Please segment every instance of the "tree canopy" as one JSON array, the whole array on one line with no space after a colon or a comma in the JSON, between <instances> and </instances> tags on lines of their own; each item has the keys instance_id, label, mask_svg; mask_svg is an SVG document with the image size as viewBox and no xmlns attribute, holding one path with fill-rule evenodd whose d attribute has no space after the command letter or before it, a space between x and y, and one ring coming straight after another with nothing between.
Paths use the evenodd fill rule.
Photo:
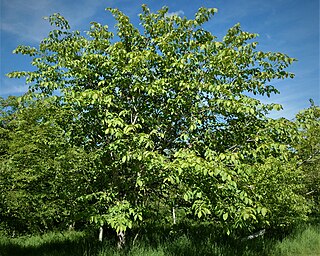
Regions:
<instances>
[{"instance_id":1,"label":"tree canopy","mask_svg":"<svg viewBox=\"0 0 320 256\"><path fill-rule=\"evenodd\" d=\"M306 177L301 162L309 162L311 155L320 153L309 145L309 139L319 148L308 126L311 121L316 130L320 120L314 120L310 113L320 109L314 106L297 116L297 123L284 119L272 119L267 116L270 111L282 109L279 104L267 104L257 99L255 95L268 96L279 91L273 84L275 79L294 78L286 68L296 60L282 53L260 51L256 41L257 34L246 32L236 23L221 40L202 27L218 10L211 8L200 8L193 19L169 15L166 7L153 14L144 4L140 18L140 27L135 27L126 15L116 9L108 9L117 21L115 34L106 26L93 21L87 34L83 35L78 31L71 31L67 21L59 14L54 14L47 19L54 28L38 47L18 46L15 53L31 56L35 70L11 72L8 76L16 78L25 77L30 89L23 97L2 100L0 140L1 161L0 165L1 215L4 225L14 229L49 229L53 226L80 225L90 222L100 226L105 225L119 232L149 224L173 225L184 221L208 222L223 229L226 233L268 227L286 227L307 218L312 202L305 195L310 186L316 190L313 175L309 175L309 183L300 182Z\"/></svg>"}]
</instances>

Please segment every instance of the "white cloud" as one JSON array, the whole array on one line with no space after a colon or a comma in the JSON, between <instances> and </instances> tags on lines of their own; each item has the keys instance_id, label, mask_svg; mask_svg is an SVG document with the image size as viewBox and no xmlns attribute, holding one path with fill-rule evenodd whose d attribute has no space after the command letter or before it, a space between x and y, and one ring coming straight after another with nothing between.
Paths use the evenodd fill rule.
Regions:
<instances>
[{"instance_id":1,"label":"white cloud","mask_svg":"<svg viewBox=\"0 0 320 256\"><path fill-rule=\"evenodd\" d=\"M180 10L174 12L170 12L165 15L167 17L177 16L181 16L184 15L184 11Z\"/></svg>"},{"instance_id":2,"label":"white cloud","mask_svg":"<svg viewBox=\"0 0 320 256\"><path fill-rule=\"evenodd\" d=\"M273 83L276 87L276 88L280 90L280 94L273 95L269 98L263 97L256 97L262 101L262 102L267 104L274 103L280 104L283 106L283 110L279 111L272 111L269 116L273 118L277 118L284 117L288 119L293 119L298 112L303 109L308 108L309 104L309 99L316 97L316 96L312 87L306 87L302 88L298 86L299 82L293 80L289 81L277 81ZM315 99L316 103L318 101Z\"/></svg>"},{"instance_id":3,"label":"white cloud","mask_svg":"<svg viewBox=\"0 0 320 256\"><path fill-rule=\"evenodd\" d=\"M99 8L103 3L100 1L66 1L58 0L54 1L46 0L27 0L29 1L21 0L1 0L1 32L5 32L17 36L17 41L29 42L36 43L46 36L50 30L50 27L47 21L43 20L43 17L53 14L55 12L59 12L69 20L72 27L80 25L84 21L94 15Z\"/></svg>"},{"instance_id":4,"label":"white cloud","mask_svg":"<svg viewBox=\"0 0 320 256\"><path fill-rule=\"evenodd\" d=\"M31 0L26 3L26 1L16 0L10 1L4 0L1 7L2 11L1 24L1 32L6 32L18 36L20 40L27 41L39 41L43 37L44 33L48 28L46 22L41 19L41 14L44 10L48 8L49 1L41 1L37 5L36 1Z\"/></svg>"},{"instance_id":5,"label":"white cloud","mask_svg":"<svg viewBox=\"0 0 320 256\"><path fill-rule=\"evenodd\" d=\"M25 93L28 89L28 85L26 85L24 80L22 79L16 79L2 78L1 80L0 89L1 93L0 96L5 97L9 96L10 95L21 95Z\"/></svg>"}]
</instances>

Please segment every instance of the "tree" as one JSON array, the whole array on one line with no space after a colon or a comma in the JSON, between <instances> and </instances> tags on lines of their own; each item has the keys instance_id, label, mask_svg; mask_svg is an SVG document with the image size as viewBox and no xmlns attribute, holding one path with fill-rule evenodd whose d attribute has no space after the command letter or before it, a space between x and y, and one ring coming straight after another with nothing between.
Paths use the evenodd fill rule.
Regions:
<instances>
[{"instance_id":1,"label":"tree","mask_svg":"<svg viewBox=\"0 0 320 256\"><path fill-rule=\"evenodd\" d=\"M2 100L1 105L2 114L0 120L1 138L0 136L1 150L0 166L1 222L2 226L9 232L41 232L55 228L64 228L78 219L78 215L82 206L76 199L85 192L88 187L87 183L90 178L90 155L85 153L82 149L69 144L69 133L72 129L65 129L72 115L63 108L55 104L52 98L48 98L43 101L32 101L20 103L16 97L10 97L6 100Z\"/></svg>"},{"instance_id":2,"label":"tree","mask_svg":"<svg viewBox=\"0 0 320 256\"><path fill-rule=\"evenodd\" d=\"M304 173L306 186L307 191L304 191L305 195L312 204L312 216L315 218L319 218L319 209L320 204L319 200L320 188L320 132L320 107L315 105L315 103L310 99L311 105L309 108L299 112L296 117L296 122L297 128L300 134L299 139L295 145L296 150L299 157L299 163L298 165L302 167Z\"/></svg>"},{"instance_id":3,"label":"tree","mask_svg":"<svg viewBox=\"0 0 320 256\"><path fill-rule=\"evenodd\" d=\"M206 220L223 228L228 233L234 230L248 230L268 225L290 225L297 219L305 218L307 211L304 198L297 192L301 187L296 178L300 172L291 158L292 153L287 143L286 121L267 119L266 114L273 110L279 110L282 106L275 104L264 104L253 95L270 95L279 91L271 84L273 80L294 76L285 69L295 60L282 53L263 52L257 50L256 34L242 31L239 23L230 29L221 41L204 29L203 25L216 13L216 9L200 8L193 19L169 15L166 6L154 14L144 5L140 14L141 28L136 28L123 13L116 9L108 9L117 21L116 37L107 27L93 21L87 36L82 36L79 31L71 31L67 21L57 13L49 17L49 22L56 27L40 44L39 49L20 45L14 52L32 56L36 71L10 72L9 77L25 77L30 84L28 97L39 101L51 98L73 113L73 118L68 121L78 129L70 131L70 145L83 148L87 154L94 155L94 179L88 184L90 188L78 198L87 204L86 215L98 225L108 225L120 234L133 226L140 226L144 223L171 222L172 206L178 212L177 221L188 219ZM285 212L289 206L292 210L288 216ZM276 220L280 214L281 221ZM60 97L53 96L56 92Z\"/></svg>"}]
</instances>

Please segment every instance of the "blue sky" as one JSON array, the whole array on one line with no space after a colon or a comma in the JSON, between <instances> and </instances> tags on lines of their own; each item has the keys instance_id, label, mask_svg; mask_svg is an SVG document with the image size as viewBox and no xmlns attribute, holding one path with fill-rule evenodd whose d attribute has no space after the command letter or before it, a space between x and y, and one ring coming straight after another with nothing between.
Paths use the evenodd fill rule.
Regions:
<instances>
[{"instance_id":1,"label":"blue sky","mask_svg":"<svg viewBox=\"0 0 320 256\"><path fill-rule=\"evenodd\" d=\"M106 7L118 8L130 17L132 22L137 26L139 22L138 17L142 4L146 4L153 12L165 5L169 7L169 12L175 13L192 18L194 14L201 6L218 8L218 14L206 24L205 28L220 39L230 27L239 22L244 30L260 34L258 41L260 50L282 52L299 60L288 69L297 76L293 79L274 81L274 83L281 93L263 101L283 104L284 110L271 115L276 118L282 116L291 119L300 110L309 106L309 99L313 98L316 104L320 105L319 64L319 0L214 0L193 1L181 0L172 1L138 0L56 0L0 0L0 46L1 50L0 61L0 96L5 97L9 95L21 95L28 89L23 80L10 79L5 76L7 72L18 70L31 70L31 59L26 56L15 55L11 53L19 44L37 46L42 38L46 37L50 29L48 22L41 18L57 11L68 19L72 28L83 32L89 29L89 21L95 21L108 25L111 29L115 23L110 13L105 11Z\"/></svg>"}]
</instances>

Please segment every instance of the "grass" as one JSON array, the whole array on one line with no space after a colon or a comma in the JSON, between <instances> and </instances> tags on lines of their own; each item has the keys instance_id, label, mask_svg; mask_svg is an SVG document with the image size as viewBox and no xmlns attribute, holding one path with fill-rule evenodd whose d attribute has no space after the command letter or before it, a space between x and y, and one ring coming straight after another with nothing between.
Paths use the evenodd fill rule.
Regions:
<instances>
[{"instance_id":1,"label":"grass","mask_svg":"<svg viewBox=\"0 0 320 256\"><path fill-rule=\"evenodd\" d=\"M320 249L320 226L308 226L303 229L300 228L283 239L279 240L271 237L260 237L250 240L235 240L223 238L209 233L193 233L179 232L171 234L165 237L161 233L142 237L133 244L132 240L128 239L126 247L121 250L116 249L114 241L109 240L99 244L89 233L71 231L62 233L58 232L35 236L24 236L16 238L8 238L4 236L0 236L0 256L17 256L21 255L26 256L92 256L121 256L125 255L134 256L187 256L198 255L207 256L223 255L227 256L232 255L237 255L250 256L257 255L261 256L268 255L279 255L284 256L301 255L314 256L319 255Z\"/></svg>"},{"instance_id":2,"label":"grass","mask_svg":"<svg viewBox=\"0 0 320 256\"><path fill-rule=\"evenodd\" d=\"M280 242L277 243L274 248L273 255L289 256L296 255L304 255L313 256L320 255L320 226L310 226L303 230L296 231L294 234L287 237Z\"/></svg>"},{"instance_id":3,"label":"grass","mask_svg":"<svg viewBox=\"0 0 320 256\"><path fill-rule=\"evenodd\" d=\"M28 236L24 236L16 238L8 238L4 236L0 236L0 256L22 255L27 256L34 256L38 255L45 256L53 256L57 255L61 256L78 255L93 255L96 246L90 241L86 238L86 234L82 232L52 232L42 235ZM88 254L84 254L85 251Z\"/></svg>"}]
</instances>

